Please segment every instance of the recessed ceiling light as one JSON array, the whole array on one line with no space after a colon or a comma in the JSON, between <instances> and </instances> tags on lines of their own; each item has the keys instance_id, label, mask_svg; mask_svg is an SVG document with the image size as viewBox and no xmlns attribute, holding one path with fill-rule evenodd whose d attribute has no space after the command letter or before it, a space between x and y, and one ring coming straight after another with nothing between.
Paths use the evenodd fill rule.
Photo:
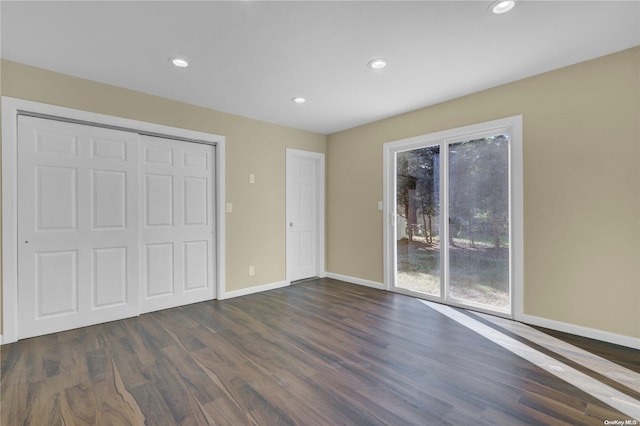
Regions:
<instances>
[{"instance_id":1,"label":"recessed ceiling light","mask_svg":"<svg viewBox=\"0 0 640 426\"><path fill-rule=\"evenodd\" d=\"M513 0L499 0L492 3L489 8L494 14L502 14L508 12L513 9L515 5L515 1Z\"/></svg>"},{"instance_id":2,"label":"recessed ceiling light","mask_svg":"<svg viewBox=\"0 0 640 426\"><path fill-rule=\"evenodd\" d=\"M302 97L294 97L290 100L293 100L291 101L298 104L302 104L306 102L306 98Z\"/></svg>"},{"instance_id":3,"label":"recessed ceiling light","mask_svg":"<svg viewBox=\"0 0 640 426\"><path fill-rule=\"evenodd\" d=\"M388 60L384 58L376 58L371 60L370 60L367 65L371 68L376 70L384 68L388 65Z\"/></svg>"},{"instance_id":4,"label":"recessed ceiling light","mask_svg":"<svg viewBox=\"0 0 640 426\"><path fill-rule=\"evenodd\" d=\"M186 59L182 58L175 57L170 59L171 62L174 66L182 68L188 67L189 65L188 61Z\"/></svg>"}]
</instances>

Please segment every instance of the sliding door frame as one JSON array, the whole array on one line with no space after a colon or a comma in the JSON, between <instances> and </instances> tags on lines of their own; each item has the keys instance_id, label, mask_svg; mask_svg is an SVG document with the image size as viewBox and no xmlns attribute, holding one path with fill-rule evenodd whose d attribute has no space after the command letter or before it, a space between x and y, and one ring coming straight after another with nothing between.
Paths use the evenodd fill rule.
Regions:
<instances>
[{"instance_id":1,"label":"sliding door frame","mask_svg":"<svg viewBox=\"0 0 640 426\"><path fill-rule=\"evenodd\" d=\"M383 195L384 204L383 243L383 255L384 283L387 290L474 310L485 312L518 320L522 318L523 312L523 179L522 116L519 115L443 131L385 143L383 147L383 172L384 176ZM509 274L510 288L510 314L505 314L480 307L458 304L454 301L446 300L443 290L439 297L398 288L396 284L397 254L396 250L397 218L396 181L396 154L430 146L440 146L441 164L441 175L448 175L448 148L450 144L466 140L484 137L506 131L510 135L509 154L509 221L510 244L509 248L510 262ZM441 290L445 287L448 274L448 250L446 246L448 226L444 226L448 216L448 194L442 178L440 182L441 206L440 222L441 236Z\"/></svg>"}]
</instances>

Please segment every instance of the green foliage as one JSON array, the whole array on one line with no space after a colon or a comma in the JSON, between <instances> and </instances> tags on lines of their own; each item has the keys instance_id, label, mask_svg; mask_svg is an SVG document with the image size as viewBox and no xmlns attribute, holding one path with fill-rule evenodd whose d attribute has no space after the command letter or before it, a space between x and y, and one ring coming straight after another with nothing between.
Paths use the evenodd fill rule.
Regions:
<instances>
[{"instance_id":1,"label":"green foliage","mask_svg":"<svg viewBox=\"0 0 640 426\"><path fill-rule=\"evenodd\" d=\"M423 217L424 227L430 243L434 234L431 229L431 218L438 215L439 207L439 145L425 148L399 153L397 157L397 202L403 211L398 213L405 215L409 223L408 238L412 240L412 230L410 221L419 215Z\"/></svg>"},{"instance_id":2,"label":"green foliage","mask_svg":"<svg viewBox=\"0 0 640 426\"><path fill-rule=\"evenodd\" d=\"M453 244L453 237L468 239L473 247L478 236L482 239L489 234L496 249L508 240L509 162L509 141L506 135L497 135L492 137L464 141L449 145L449 192L450 244ZM431 146L397 154L397 202L399 209L398 213L407 219L409 240L411 240L413 227L418 225L418 216L422 216L428 242L432 239L431 219L439 215L440 203L440 146Z\"/></svg>"},{"instance_id":3,"label":"green foliage","mask_svg":"<svg viewBox=\"0 0 640 426\"><path fill-rule=\"evenodd\" d=\"M494 247L498 249L501 245L501 237L506 238L508 228L509 176L509 150L508 139L503 134L497 136L474 140L465 141L450 145L449 150L450 159L449 178L449 197L450 203L449 210L452 226L451 234L461 237L467 237L475 246L475 236L480 229L486 230L488 226L493 239Z\"/></svg>"}]
</instances>

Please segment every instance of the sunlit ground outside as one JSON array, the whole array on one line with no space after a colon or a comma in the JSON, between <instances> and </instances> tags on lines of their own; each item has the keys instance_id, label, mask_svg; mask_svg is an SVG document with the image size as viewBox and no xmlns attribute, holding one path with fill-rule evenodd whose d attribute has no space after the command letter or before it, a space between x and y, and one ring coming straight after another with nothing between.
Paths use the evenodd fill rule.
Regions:
<instances>
[{"instance_id":1,"label":"sunlit ground outside","mask_svg":"<svg viewBox=\"0 0 640 426\"><path fill-rule=\"evenodd\" d=\"M454 242L455 246L450 248L450 263L451 283L449 291L449 297L475 303L502 308L508 308L510 304L508 283L509 263L508 247L501 247L497 249L489 243L475 242L475 248L466 240L455 238ZM440 296L440 269L439 265L440 253L439 239L435 238L432 244L427 243L424 237L414 236L412 242L405 238L397 241L397 278L396 285L401 288L422 293Z\"/></svg>"}]
</instances>

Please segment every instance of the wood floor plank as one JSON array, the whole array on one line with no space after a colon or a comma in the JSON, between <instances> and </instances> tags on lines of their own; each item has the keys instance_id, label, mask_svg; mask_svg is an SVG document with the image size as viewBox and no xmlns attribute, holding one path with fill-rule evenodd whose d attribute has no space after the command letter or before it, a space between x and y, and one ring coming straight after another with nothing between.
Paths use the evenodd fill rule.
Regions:
<instances>
[{"instance_id":1,"label":"wood floor plank","mask_svg":"<svg viewBox=\"0 0 640 426\"><path fill-rule=\"evenodd\" d=\"M94 387L79 384L66 389L60 394L61 400L61 413L66 425L94 425L98 423L97 415L100 410L96 407L96 399Z\"/></svg>"},{"instance_id":2,"label":"wood floor plank","mask_svg":"<svg viewBox=\"0 0 640 426\"><path fill-rule=\"evenodd\" d=\"M152 425L158 425L171 424L175 423L172 412L166 404L158 388L152 383L145 383L130 390L144 417L145 424Z\"/></svg>"},{"instance_id":3,"label":"wood floor plank","mask_svg":"<svg viewBox=\"0 0 640 426\"><path fill-rule=\"evenodd\" d=\"M207 416L208 423L212 425L230 426L243 425L258 425L257 421L252 417L251 413L243 411L234 403L230 400L225 398L221 398L204 406L204 411Z\"/></svg>"},{"instance_id":4,"label":"wood floor plank","mask_svg":"<svg viewBox=\"0 0 640 426\"><path fill-rule=\"evenodd\" d=\"M542 424L601 425L607 419L628 419L624 414L412 298L328 279L322 279L275 290L228 300L200 303L104 324L33 338L2 346L0 373L0 423L4 425L233 425L453 425ZM640 372L640 351L553 332L554 336ZM589 366L580 369L589 375ZM626 392L634 399L637 393ZM593 373L597 381L603 376Z\"/></svg>"},{"instance_id":5,"label":"wood floor plank","mask_svg":"<svg viewBox=\"0 0 640 426\"><path fill-rule=\"evenodd\" d=\"M109 353L112 363L115 363L122 380L128 388L138 386L148 382L148 379L143 376L142 371L142 363L129 338L127 336L112 339L109 348Z\"/></svg>"},{"instance_id":6,"label":"wood floor plank","mask_svg":"<svg viewBox=\"0 0 640 426\"><path fill-rule=\"evenodd\" d=\"M170 346L162 350L165 355L165 364L166 368L173 368L180 377L186 389L192 396L196 398L200 405L204 405L218 398L224 397L224 393L215 383L211 383L210 379L207 374L203 371L190 354L182 351L176 346Z\"/></svg>"}]
</instances>

